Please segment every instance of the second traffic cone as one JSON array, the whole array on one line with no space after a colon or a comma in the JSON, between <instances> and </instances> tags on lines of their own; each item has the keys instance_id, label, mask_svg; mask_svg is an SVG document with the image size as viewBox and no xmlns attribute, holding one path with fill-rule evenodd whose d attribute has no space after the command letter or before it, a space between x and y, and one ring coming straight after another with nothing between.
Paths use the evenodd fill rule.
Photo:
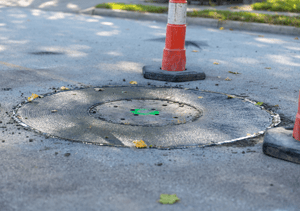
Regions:
<instances>
[{"instance_id":1,"label":"second traffic cone","mask_svg":"<svg viewBox=\"0 0 300 211\"><path fill-rule=\"evenodd\" d=\"M166 33L165 47L163 52L163 56L161 69L168 71L184 71L186 68L186 55L185 44L186 24L186 20L187 0L170 0L169 3L168 21Z\"/></svg>"},{"instance_id":2,"label":"second traffic cone","mask_svg":"<svg viewBox=\"0 0 300 211\"><path fill-rule=\"evenodd\" d=\"M300 141L300 90L299 93L299 98L298 107L298 111L296 117L295 123L293 131L293 136L296 140Z\"/></svg>"}]
</instances>

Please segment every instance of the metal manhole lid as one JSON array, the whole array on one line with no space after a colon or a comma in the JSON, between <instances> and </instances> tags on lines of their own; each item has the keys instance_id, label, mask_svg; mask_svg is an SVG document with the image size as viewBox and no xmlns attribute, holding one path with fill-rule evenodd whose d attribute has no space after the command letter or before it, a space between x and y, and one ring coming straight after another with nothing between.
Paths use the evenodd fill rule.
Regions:
<instances>
[{"instance_id":1,"label":"metal manhole lid","mask_svg":"<svg viewBox=\"0 0 300 211\"><path fill-rule=\"evenodd\" d=\"M148 146L166 147L199 146L221 143L225 141L236 140L260 133L272 124L272 116L264 110L250 102L237 98L230 99L224 94L195 90L190 90L168 87L144 87L138 86L116 87L111 86L100 89L91 88L59 92L24 104L15 111L15 118L36 131L56 137L69 140L102 145L127 146L133 146L133 140L144 140ZM108 111L112 112L117 105L122 105L120 110L115 114L110 116ZM142 113L150 113L156 111L160 115L142 115ZM125 124L122 119L128 120L129 124ZM147 107L150 102L155 103ZM173 118L182 115L179 119ZM163 104L169 104L164 108Z\"/></svg>"}]
</instances>

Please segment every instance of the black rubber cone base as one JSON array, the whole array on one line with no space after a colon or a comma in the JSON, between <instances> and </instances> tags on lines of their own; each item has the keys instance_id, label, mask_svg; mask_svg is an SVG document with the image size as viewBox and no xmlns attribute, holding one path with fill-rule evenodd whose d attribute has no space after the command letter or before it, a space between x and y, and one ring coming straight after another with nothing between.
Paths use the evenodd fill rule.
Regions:
<instances>
[{"instance_id":1,"label":"black rubber cone base","mask_svg":"<svg viewBox=\"0 0 300 211\"><path fill-rule=\"evenodd\" d=\"M281 159L300 164L300 141L295 140L292 136L293 132L292 128L288 128L278 127L276 128L268 129L265 135L263 145L263 151L264 153L273 157Z\"/></svg>"},{"instance_id":2,"label":"black rubber cone base","mask_svg":"<svg viewBox=\"0 0 300 211\"><path fill-rule=\"evenodd\" d=\"M182 82L200 80L204 80L206 76L204 72L201 72L199 67L187 67L185 71L168 71L162 70L161 71L160 66L148 65L143 67L143 74L144 78L155 80L173 82Z\"/></svg>"}]
</instances>

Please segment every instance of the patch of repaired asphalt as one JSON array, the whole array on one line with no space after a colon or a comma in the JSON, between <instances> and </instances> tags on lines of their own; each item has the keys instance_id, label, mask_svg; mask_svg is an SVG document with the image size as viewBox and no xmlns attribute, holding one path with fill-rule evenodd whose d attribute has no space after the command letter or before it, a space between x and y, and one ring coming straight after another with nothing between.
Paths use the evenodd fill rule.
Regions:
<instances>
[{"instance_id":1,"label":"patch of repaired asphalt","mask_svg":"<svg viewBox=\"0 0 300 211\"><path fill-rule=\"evenodd\" d=\"M14 111L14 119L20 124L31 130L43 135L73 141L99 145L129 147L134 146L132 142L136 140L144 140L148 146L159 148L175 148L213 146L237 141L255 137L263 133L266 128L276 125L275 116L260 107L254 105L254 103L238 97L230 98L224 94L190 89L183 89L171 87L144 87L136 86L126 87L105 86L103 91L96 91L92 88L64 91L53 94L47 94L42 98L37 98L33 102L20 104ZM194 107L204 112L203 116L195 121L177 125L167 125L160 127L147 127L113 123L94 118L89 113L90 109L95 105L101 103L113 102L127 99L131 100L135 99L142 100L148 99L155 100L169 100L170 102L183 103ZM135 115L129 111L127 115Z\"/></svg>"},{"instance_id":2,"label":"patch of repaired asphalt","mask_svg":"<svg viewBox=\"0 0 300 211\"><path fill-rule=\"evenodd\" d=\"M60 52L46 51L41 51L37 52L32 52L29 54L38 55L60 55L64 54Z\"/></svg>"}]
</instances>

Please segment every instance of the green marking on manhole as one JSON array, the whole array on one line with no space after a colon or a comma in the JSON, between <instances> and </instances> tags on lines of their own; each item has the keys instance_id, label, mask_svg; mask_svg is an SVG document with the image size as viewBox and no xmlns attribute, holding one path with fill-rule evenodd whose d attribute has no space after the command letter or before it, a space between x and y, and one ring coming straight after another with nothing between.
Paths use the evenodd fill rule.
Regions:
<instances>
[{"instance_id":1,"label":"green marking on manhole","mask_svg":"<svg viewBox=\"0 0 300 211\"><path fill-rule=\"evenodd\" d=\"M146 113L142 113L138 111L145 110L150 110L148 109L136 109L133 111L129 111L133 113L133 114L144 115L159 115L159 111L153 111Z\"/></svg>"}]
</instances>

